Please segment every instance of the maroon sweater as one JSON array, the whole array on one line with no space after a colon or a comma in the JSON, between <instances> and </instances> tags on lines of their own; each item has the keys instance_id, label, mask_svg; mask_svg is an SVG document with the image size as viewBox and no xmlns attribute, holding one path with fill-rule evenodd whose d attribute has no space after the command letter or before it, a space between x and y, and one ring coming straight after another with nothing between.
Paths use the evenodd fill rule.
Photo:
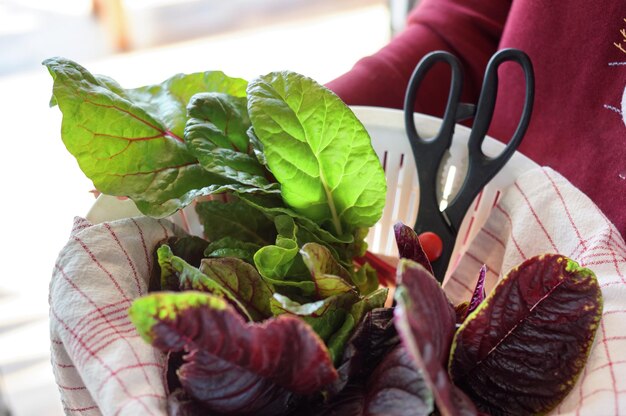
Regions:
<instances>
[{"instance_id":1,"label":"maroon sweater","mask_svg":"<svg viewBox=\"0 0 626 416\"><path fill-rule=\"evenodd\" d=\"M622 235L626 235L626 126L623 117L622 98L626 91L626 0L569 0L564 2L548 0L423 0L409 16L407 28L379 52L358 62L351 71L327 85L349 104L401 108L407 83L415 66L424 54L434 50L447 50L457 55L465 66L464 101L476 102L487 60L496 50L508 47L520 48L529 55L534 65L536 80L535 105L529 128L519 150L541 165L549 166L559 172L592 199L616 226ZM496 109L490 132L491 136L506 141L511 135L519 120L524 86L522 73L516 65L507 63L501 66L499 73L500 84ZM449 69L430 74L422 85L416 111L441 116L449 86Z\"/></svg>"}]
</instances>

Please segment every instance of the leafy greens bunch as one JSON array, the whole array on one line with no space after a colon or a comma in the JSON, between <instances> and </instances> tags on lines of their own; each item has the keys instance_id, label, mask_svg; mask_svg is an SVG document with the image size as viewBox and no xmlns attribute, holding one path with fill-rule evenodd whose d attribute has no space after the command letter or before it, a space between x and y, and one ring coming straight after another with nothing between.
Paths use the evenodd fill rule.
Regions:
<instances>
[{"instance_id":1,"label":"leafy greens bunch","mask_svg":"<svg viewBox=\"0 0 626 416\"><path fill-rule=\"evenodd\" d=\"M172 385L181 384L183 392L173 396L173 403L191 402L214 414L284 414L338 379L337 369L348 340L371 310L383 307L388 289L379 288L377 274L369 263L357 268L352 261L366 252L366 231L380 218L387 193L384 173L366 130L346 105L330 91L310 79L292 72L274 72L248 83L216 71L174 76L159 84L126 90L109 77L94 75L76 63L61 57L43 61L54 79L52 106L57 104L63 114L62 139L99 192L131 198L144 215L165 217L206 195L224 194L224 199L198 202L196 208L206 239L195 237L170 240L156 251L160 269L149 282L156 293L135 301L129 313L143 338L161 350L171 352L171 365L178 368Z\"/></svg>"},{"instance_id":2,"label":"leafy greens bunch","mask_svg":"<svg viewBox=\"0 0 626 416\"><path fill-rule=\"evenodd\" d=\"M586 362L602 312L602 296L594 274L564 256L549 254L532 258L510 271L486 297L484 286L486 267L481 268L472 300L454 308L438 284L414 230L399 223L394 228L401 259L397 271L396 307L383 308L388 289L380 288L375 270L367 263L360 267L353 265L367 250L363 238L382 213L386 191L384 174L363 126L335 95L310 79L291 72L274 72L248 83L216 71L175 76L160 84L125 90L112 79L92 74L76 63L57 57L44 62L54 79L53 103L63 111L62 135L66 146L100 192L130 197L144 214L162 218L206 195L225 194L224 199L198 202L196 208L206 237L171 238L155 252L157 267L150 281L151 294L135 301L129 313L142 338L169 355L168 410L171 415L410 415L541 414L550 411L569 393Z\"/></svg>"}]
</instances>

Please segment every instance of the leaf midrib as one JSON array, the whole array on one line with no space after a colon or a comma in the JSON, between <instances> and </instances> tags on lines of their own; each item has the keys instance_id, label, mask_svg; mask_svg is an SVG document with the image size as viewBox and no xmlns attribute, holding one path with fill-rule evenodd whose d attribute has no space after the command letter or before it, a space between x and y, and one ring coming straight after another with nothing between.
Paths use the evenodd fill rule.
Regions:
<instances>
[{"instance_id":1,"label":"leaf midrib","mask_svg":"<svg viewBox=\"0 0 626 416\"><path fill-rule=\"evenodd\" d=\"M527 314L514 325L488 352L485 357L480 360L469 370L461 377L464 377L478 367L485 361L489 359L491 356L505 340L519 328L522 324L543 301L547 298L559 287L564 283L566 279L562 279L533 305L529 310Z\"/></svg>"}]
</instances>

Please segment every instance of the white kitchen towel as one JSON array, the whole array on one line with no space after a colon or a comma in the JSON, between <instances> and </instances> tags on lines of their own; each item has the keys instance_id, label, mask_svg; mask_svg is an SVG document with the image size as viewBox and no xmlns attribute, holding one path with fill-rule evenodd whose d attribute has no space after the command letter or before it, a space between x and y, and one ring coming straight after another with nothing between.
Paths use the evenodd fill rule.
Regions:
<instances>
[{"instance_id":1,"label":"white kitchen towel","mask_svg":"<svg viewBox=\"0 0 626 416\"><path fill-rule=\"evenodd\" d=\"M602 319L585 369L571 392L552 413L574 415L626 415L626 244L615 227L589 199L554 170L547 168L531 170L518 178L512 186L506 190L454 271L443 286L455 304L471 297L481 265L487 264L486 290L490 291L500 278L516 265L533 256L545 253L557 253L565 255L594 271L599 281L604 300Z\"/></svg>"},{"instance_id":2,"label":"white kitchen towel","mask_svg":"<svg viewBox=\"0 0 626 416\"><path fill-rule=\"evenodd\" d=\"M81 218L76 218L69 240L60 253L55 265L50 286L50 311L52 366L66 414L95 415L161 415L166 413L164 381L166 368L164 355L143 341L128 318L127 312L132 300L146 293L153 260L152 253L157 243L182 232L168 221L141 217L94 225Z\"/></svg>"},{"instance_id":3,"label":"white kitchen towel","mask_svg":"<svg viewBox=\"0 0 626 416\"><path fill-rule=\"evenodd\" d=\"M78 218L68 244L61 252L52 277L50 300L53 365L65 409L68 414L109 415L165 414L164 357L142 341L127 318L127 309L133 299L145 292L152 261L151 252L157 242L180 231L165 220L136 218L95 225ZM588 364L572 391L553 413L573 415L626 415L626 244L615 228L589 199L553 170L542 168L531 171L519 178L511 188L503 191L489 218L445 286L450 297L457 302L467 299L473 290L480 265L488 264L487 289L491 289L503 273L533 255L549 252L564 254L596 272L604 295L604 312Z\"/></svg>"}]
</instances>

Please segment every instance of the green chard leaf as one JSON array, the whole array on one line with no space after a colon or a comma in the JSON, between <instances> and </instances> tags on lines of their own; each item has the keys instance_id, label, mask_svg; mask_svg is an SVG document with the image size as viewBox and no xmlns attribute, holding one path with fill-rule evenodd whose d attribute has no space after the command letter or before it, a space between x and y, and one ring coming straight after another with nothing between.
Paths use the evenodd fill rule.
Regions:
<instances>
[{"instance_id":1,"label":"green chard leaf","mask_svg":"<svg viewBox=\"0 0 626 416\"><path fill-rule=\"evenodd\" d=\"M293 218L287 215L279 215L274 218L276 229L278 233L275 244L265 246L255 253L254 258L254 262L260 274L268 281L277 286L286 286L299 289L305 295L311 295L315 293L315 285L306 272L299 253L299 248L297 238L298 227L295 224Z\"/></svg>"},{"instance_id":2,"label":"green chard leaf","mask_svg":"<svg viewBox=\"0 0 626 416\"><path fill-rule=\"evenodd\" d=\"M268 166L280 184L284 201L297 212L327 226L337 235L341 235L355 227L368 227L374 225L381 215L385 201L386 187L384 172L372 147L370 138L363 126L348 107L333 93L311 79L292 72L274 72L253 81L248 86L248 109L255 134L262 143Z\"/></svg>"},{"instance_id":3,"label":"green chard leaf","mask_svg":"<svg viewBox=\"0 0 626 416\"><path fill-rule=\"evenodd\" d=\"M481 410L493 414L545 414L555 407L571 390L585 365L601 318L603 301L598 281L592 271L561 255L547 254L529 259L510 271L466 319L455 335L449 363L449 371L455 383L470 396Z\"/></svg>"},{"instance_id":4,"label":"green chard leaf","mask_svg":"<svg viewBox=\"0 0 626 416\"><path fill-rule=\"evenodd\" d=\"M305 230L313 236L319 243L338 244L348 244L354 242L354 235L347 233L337 236L321 227L310 219L303 215L298 213L292 209L285 206L283 201L279 195L246 193L238 195L241 200L252 207L262 212L266 215L271 218L281 215L287 215L293 218L299 227Z\"/></svg>"},{"instance_id":5,"label":"green chard leaf","mask_svg":"<svg viewBox=\"0 0 626 416\"><path fill-rule=\"evenodd\" d=\"M377 272L369 263L364 263L352 276L352 281L357 287L359 291L362 295L367 295L375 291L380 285Z\"/></svg>"},{"instance_id":6,"label":"green chard leaf","mask_svg":"<svg viewBox=\"0 0 626 416\"><path fill-rule=\"evenodd\" d=\"M254 253L262 247L259 244L242 241L238 239L230 237L225 237L210 243L206 247L204 251L204 257L210 258L229 257L234 257L246 261L247 263L254 264L253 259Z\"/></svg>"},{"instance_id":7,"label":"green chard leaf","mask_svg":"<svg viewBox=\"0 0 626 416\"><path fill-rule=\"evenodd\" d=\"M241 241L256 244L263 246L270 244L274 241L276 234L273 221L269 219L260 211L238 200L226 202L215 200L211 201L201 202L196 205L196 209L199 219L203 226L205 236L212 242L228 237Z\"/></svg>"},{"instance_id":8,"label":"green chard leaf","mask_svg":"<svg viewBox=\"0 0 626 416\"><path fill-rule=\"evenodd\" d=\"M76 158L85 175L92 180L97 189L106 194L130 197L144 214L156 217L164 217L187 205L197 196L213 192L216 187L229 183L228 179L205 170L188 150L183 139L183 132L186 121L186 104L193 94L203 91L212 91L242 95L245 81L229 78L219 71L175 76L159 84L133 89L123 89L111 78L95 76L76 63L63 58L51 58L43 62L54 79L52 104L58 104L63 116L61 133L65 146Z\"/></svg>"},{"instance_id":9,"label":"green chard leaf","mask_svg":"<svg viewBox=\"0 0 626 416\"><path fill-rule=\"evenodd\" d=\"M347 315L347 310L356 299L356 296L336 296L313 302L301 304L281 294L275 293L271 301L271 307L275 316L286 314L290 314L298 316L311 326L316 333L326 342L343 324Z\"/></svg>"},{"instance_id":10,"label":"green chard leaf","mask_svg":"<svg viewBox=\"0 0 626 416\"><path fill-rule=\"evenodd\" d=\"M241 184L248 185L254 190L271 189L279 189L278 184L269 182L266 178L267 172L254 155L249 154L249 144L247 132L250 126L247 110L247 99L242 97L235 97L221 93L200 93L193 96L187 108L189 117L185 131L184 138L190 152L197 158L204 169Z\"/></svg>"}]
</instances>

